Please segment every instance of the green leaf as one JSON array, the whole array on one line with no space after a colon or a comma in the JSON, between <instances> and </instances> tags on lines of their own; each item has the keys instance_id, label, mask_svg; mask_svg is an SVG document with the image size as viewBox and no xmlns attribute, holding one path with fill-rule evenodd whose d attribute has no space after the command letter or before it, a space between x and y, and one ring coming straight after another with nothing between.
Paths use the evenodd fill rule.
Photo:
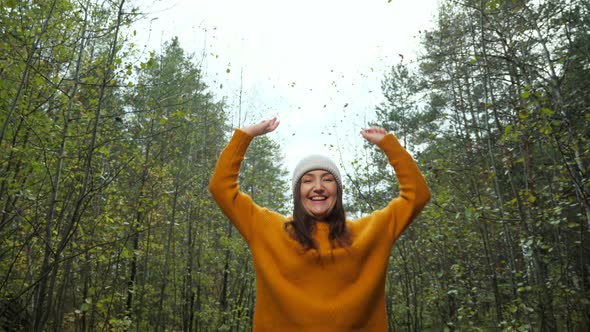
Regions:
<instances>
[{"instance_id":1,"label":"green leaf","mask_svg":"<svg viewBox=\"0 0 590 332\"><path fill-rule=\"evenodd\" d=\"M83 303L80 307L80 311L85 312L90 310L91 308L91 304L87 303Z\"/></svg>"},{"instance_id":2,"label":"green leaf","mask_svg":"<svg viewBox=\"0 0 590 332\"><path fill-rule=\"evenodd\" d=\"M554 114L555 112L552 110L548 108L542 108L541 111L542 114L548 116L550 116Z\"/></svg>"},{"instance_id":3,"label":"green leaf","mask_svg":"<svg viewBox=\"0 0 590 332\"><path fill-rule=\"evenodd\" d=\"M528 118L530 114L530 112L528 110L524 109L519 111L519 118L524 120Z\"/></svg>"},{"instance_id":4,"label":"green leaf","mask_svg":"<svg viewBox=\"0 0 590 332\"><path fill-rule=\"evenodd\" d=\"M502 138L502 141L506 142L508 139L509 138L514 126L511 124L510 124L505 127L505 129L504 134Z\"/></svg>"},{"instance_id":5,"label":"green leaf","mask_svg":"<svg viewBox=\"0 0 590 332\"><path fill-rule=\"evenodd\" d=\"M529 203L534 203L536 201L536 197L534 196L529 194L527 199Z\"/></svg>"}]
</instances>

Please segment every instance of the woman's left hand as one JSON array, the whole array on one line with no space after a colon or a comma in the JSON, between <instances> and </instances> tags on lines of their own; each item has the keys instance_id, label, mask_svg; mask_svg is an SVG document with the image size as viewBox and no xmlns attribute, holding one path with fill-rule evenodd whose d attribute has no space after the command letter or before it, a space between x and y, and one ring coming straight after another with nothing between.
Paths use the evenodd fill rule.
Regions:
<instances>
[{"instance_id":1,"label":"woman's left hand","mask_svg":"<svg viewBox=\"0 0 590 332\"><path fill-rule=\"evenodd\" d=\"M370 127L372 128L368 128L361 131L361 135L368 141L373 144L376 144L382 140L388 133L384 128L378 127Z\"/></svg>"}]
</instances>

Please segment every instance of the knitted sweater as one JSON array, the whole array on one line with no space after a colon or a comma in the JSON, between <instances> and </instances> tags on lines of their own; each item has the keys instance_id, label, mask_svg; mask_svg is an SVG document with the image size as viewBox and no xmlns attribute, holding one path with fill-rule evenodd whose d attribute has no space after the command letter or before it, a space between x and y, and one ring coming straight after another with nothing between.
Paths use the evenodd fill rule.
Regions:
<instances>
[{"instance_id":1,"label":"knitted sweater","mask_svg":"<svg viewBox=\"0 0 590 332\"><path fill-rule=\"evenodd\" d=\"M289 236L283 227L289 218L260 206L239 189L238 178L241 163L253 137L240 130L236 130L232 138L220 156L209 186L214 198L222 210L246 240L251 250L256 276L256 299L253 331L323 331L387 331L387 319L385 303L385 289L386 273L391 247L395 241L422 209L431 196L425 181L413 159L392 134L387 135L377 144L387 156L396 173L400 186L400 195L383 208L355 221L346 220L352 242L350 247L332 249L328 239L329 225L318 221L313 237L320 249L303 252L301 245Z\"/></svg>"}]
</instances>

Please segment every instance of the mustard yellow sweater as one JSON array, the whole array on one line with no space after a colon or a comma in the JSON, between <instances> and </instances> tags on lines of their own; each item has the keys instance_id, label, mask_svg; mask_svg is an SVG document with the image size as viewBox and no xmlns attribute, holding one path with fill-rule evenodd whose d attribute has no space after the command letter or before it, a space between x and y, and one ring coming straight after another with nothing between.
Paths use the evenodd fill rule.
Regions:
<instances>
[{"instance_id":1,"label":"mustard yellow sweater","mask_svg":"<svg viewBox=\"0 0 590 332\"><path fill-rule=\"evenodd\" d=\"M284 229L284 224L289 218L260 206L239 189L238 178L240 166L252 137L240 130L236 130L231 140L220 156L210 183L209 188L219 206L245 239L250 247L256 272L256 299L253 331L276 331L281 332L298 331L387 331L387 321L385 303L385 287L386 273L391 247L395 241L422 209L430 198L429 190L424 179L412 158L391 133L377 145L384 151L395 170L400 186L400 195L383 208L355 221L346 221L351 234L352 242L351 247L330 249L328 237L329 228L326 223L318 222L313 236L319 247L319 253L313 249L303 253L300 244L291 238Z\"/></svg>"}]
</instances>

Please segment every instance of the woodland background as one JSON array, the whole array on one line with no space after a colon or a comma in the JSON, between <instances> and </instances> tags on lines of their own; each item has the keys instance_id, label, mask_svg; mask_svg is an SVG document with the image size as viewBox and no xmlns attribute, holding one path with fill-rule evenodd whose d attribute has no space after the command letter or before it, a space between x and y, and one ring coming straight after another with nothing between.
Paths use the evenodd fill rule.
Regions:
<instances>
[{"instance_id":1,"label":"woodland background","mask_svg":"<svg viewBox=\"0 0 590 332\"><path fill-rule=\"evenodd\" d=\"M232 131L222 92L206 85L198 60L185 52L176 38L167 42L161 52L140 59L130 26L143 16L128 0L54 0L42 1L0 0L0 329L42 331L249 331L256 289L248 248L212 201L206 187L218 155ZM442 0L434 28L421 33L423 53L415 63L392 63L381 84L385 102L375 106L375 122L394 132L414 155L432 189L433 200L393 248L386 292L390 326L402 331L587 331L590 325L590 177L590 2L581 0ZM241 176L241 187L259 203L289 215L288 179L279 144L262 136L251 145ZM398 190L381 153L369 147L353 161L346 179L349 212L364 214L385 204Z\"/></svg>"}]
</instances>

